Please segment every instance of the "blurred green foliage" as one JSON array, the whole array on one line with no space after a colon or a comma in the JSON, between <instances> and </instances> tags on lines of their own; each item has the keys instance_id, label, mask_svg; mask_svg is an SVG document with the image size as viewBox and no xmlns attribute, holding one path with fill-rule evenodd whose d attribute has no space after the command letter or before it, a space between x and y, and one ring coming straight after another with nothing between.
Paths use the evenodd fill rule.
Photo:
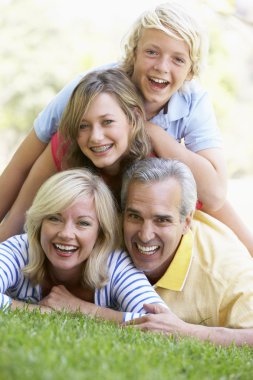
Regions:
<instances>
[{"instance_id":1,"label":"blurred green foliage","mask_svg":"<svg viewBox=\"0 0 253 380\"><path fill-rule=\"evenodd\" d=\"M94 27L94 20L88 12L81 11L74 14L64 14L61 0L0 0L0 55L1 59L0 82L1 89L0 96L0 129L13 129L19 131L28 131L32 126L37 115L60 89L78 73L92 67L115 60L120 56L120 47L118 43L119 26L112 13L112 19L108 21L108 28ZM198 0L208 11L208 26L210 37L210 45L209 64L202 82L209 92L212 98L219 125L224 135L226 154L230 175L237 175L253 172L253 153L250 142L253 135L251 124L253 101L253 30L236 17L235 1L229 0L218 1L210 0ZM235 159L235 151L240 152ZM111 31L115 26L115 30L113 36ZM125 31L131 26L127 25Z\"/></svg>"},{"instance_id":2,"label":"blurred green foliage","mask_svg":"<svg viewBox=\"0 0 253 380\"><path fill-rule=\"evenodd\" d=\"M1 89L0 102L1 106L0 117L0 128L14 128L20 130L27 130L31 127L35 117L58 91L79 72L91 67L96 64L92 51L92 44L88 43L90 36L90 20L75 22L70 18L68 22L61 19L61 15L57 16L56 4L60 6L60 1L11 0L13 1L0 1L0 27L1 31L0 40L0 52L1 60L0 83ZM98 36L93 36L95 40Z\"/></svg>"}]
</instances>

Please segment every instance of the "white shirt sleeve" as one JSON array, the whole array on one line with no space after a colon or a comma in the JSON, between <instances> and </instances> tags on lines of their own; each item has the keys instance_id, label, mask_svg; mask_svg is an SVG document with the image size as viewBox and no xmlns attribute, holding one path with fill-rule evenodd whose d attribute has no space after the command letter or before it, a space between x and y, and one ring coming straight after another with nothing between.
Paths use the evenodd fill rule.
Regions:
<instances>
[{"instance_id":1,"label":"white shirt sleeve","mask_svg":"<svg viewBox=\"0 0 253 380\"><path fill-rule=\"evenodd\" d=\"M116 66L116 62L108 64L93 68L77 75L74 79L65 86L38 115L34 122L34 129L37 136L42 142L48 143L53 135L57 130L64 110L74 90L83 77L91 71L107 69L111 68Z\"/></svg>"},{"instance_id":2,"label":"white shirt sleeve","mask_svg":"<svg viewBox=\"0 0 253 380\"><path fill-rule=\"evenodd\" d=\"M11 297L5 293L7 292L9 288L18 288L20 284L20 280L23 275L21 269L27 264L28 252L28 244L26 239L26 235L17 235L7 240L0 244L0 309L5 309L9 307L11 303Z\"/></svg>"},{"instance_id":3,"label":"white shirt sleeve","mask_svg":"<svg viewBox=\"0 0 253 380\"><path fill-rule=\"evenodd\" d=\"M107 307L124 312L123 320L126 321L140 317L147 313L143 307L143 304L159 304L167 308L166 304L161 299L147 279L143 272L136 269L129 255L124 251L115 251L110 255L108 263L109 269L109 281L102 289L96 289L95 296L95 303L100 306Z\"/></svg>"}]
</instances>

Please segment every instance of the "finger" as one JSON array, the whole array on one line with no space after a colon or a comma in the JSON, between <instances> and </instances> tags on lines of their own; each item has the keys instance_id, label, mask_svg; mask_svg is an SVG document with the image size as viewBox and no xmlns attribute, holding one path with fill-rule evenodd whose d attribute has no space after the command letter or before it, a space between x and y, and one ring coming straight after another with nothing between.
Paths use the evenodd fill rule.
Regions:
<instances>
[{"instance_id":1,"label":"finger","mask_svg":"<svg viewBox=\"0 0 253 380\"><path fill-rule=\"evenodd\" d=\"M159 326L155 325L146 322L144 323L128 325L124 325L121 327L125 328L129 328L136 329L146 332L149 331L151 332L163 334L165 333Z\"/></svg>"},{"instance_id":2,"label":"finger","mask_svg":"<svg viewBox=\"0 0 253 380\"><path fill-rule=\"evenodd\" d=\"M65 286L63 285L58 285L57 288L64 291L67 290Z\"/></svg>"},{"instance_id":3,"label":"finger","mask_svg":"<svg viewBox=\"0 0 253 380\"><path fill-rule=\"evenodd\" d=\"M141 324L145 322L146 320L145 321L145 316L137 318L124 322L121 323L122 326L131 326Z\"/></svg>"},{"instance_id":4,"label":"finger","mask_svg":"<svg viewBox=\"0 0 253 380\"><path fill-rule=\"evenodd\" d=\"M167 313L168 311L168 309L167 309L163 306L159 304L144 304L143 307L147 312L154 314Z\"/></svg>"},{"instance_id":5,"label":"finger","mask_svg":"<svg viewBox=\"0 0 253 380\"><path fill-rule=\"evenodd\" d=\"M48 306L47 300L42 299L38 304L44 306Z\"/></svg>"}]
</instances>

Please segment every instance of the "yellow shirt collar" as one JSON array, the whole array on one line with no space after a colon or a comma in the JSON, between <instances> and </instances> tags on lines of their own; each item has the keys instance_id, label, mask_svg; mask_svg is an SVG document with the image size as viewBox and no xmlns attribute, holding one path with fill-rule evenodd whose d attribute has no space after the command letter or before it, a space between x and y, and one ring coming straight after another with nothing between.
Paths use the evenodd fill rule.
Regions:
<instances>
[{"instance_id":1,"label":"yellow shirt collar","mask_svg":"<svg viewBox=\"0 0 253 380\"><path fill-rule=\"evenodd\" d=\"M172 261L164 275L160 279L155 285L155 287L160 287L176 291L180 291L183 289L191 263L192 258L193 244L193 234L190 229L187 234L183 236L181 242L175 255Z\"/></svg>"}]
</instances>

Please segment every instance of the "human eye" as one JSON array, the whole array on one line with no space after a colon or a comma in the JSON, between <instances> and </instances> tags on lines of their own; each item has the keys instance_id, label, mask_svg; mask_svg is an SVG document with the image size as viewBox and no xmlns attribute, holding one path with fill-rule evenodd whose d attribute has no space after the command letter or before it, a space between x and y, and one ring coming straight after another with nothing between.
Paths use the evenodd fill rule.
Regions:
<instances>
[{"instance_id":1,"label":"human eye","mask_svg":"<svg viewBox=\"0 0 253 380\"><path fill-rule=\"evenodd\" d=\"M87 227L91 225L91 223L85 220L81 220L77 223L82 227Z\"/></svg>"},{"instance_id":2,"label":"human eye","mask_svg":"<svg viewBox=\"0 0 253 380\"><path fill-rule=\"evenodd\" d=\"M159 54L153 49L147 49L146 52L147 55L150 56L155 56Z\"/></svg>"},{"instance_id":3,"label":"human eye","mask_svg":"<svg viewBox=\"0 0 253 380\"><path fill-rule=\"evenodd\" d=\"M174 60L177 65L181 66L185 65L186 61L184 58L180 57L174 57Z\"/></svg>"},{"instance_id":4,"label":"human eye","mask_svg":"<svg viewBox=\"0 0 253 380\"><path fill-rule=\"evenodd\" d=\"M51 222L54 222L55 223L60 221L61 219L60 215L55 214L53 215L48 215L45 219Z\"/></svg>"},{"instance_id":5,"label":"human eye","mask_svg":"<svg viewBox=\"0 0 253 380\"><path fill-rule=\"evenodd\" d=\"M126 216L127 220L135 222L139 221L141 219L139 215L135 213L131 212L127 213Z\"/></svg>"},{"instance_id":6,"label":"human eye","mask_svg":"<svg viewBox=\"0 0 253 380\"><path fill-rule=\"evenodd\" d=\"M170 218L166 217L158 217L157 216L156 221L157 224L166 226L172 223L172 220Z\"/></svg>"},{"instance_id":7,"label":"human eye","mask_svg":"<svg viewBox=\"0 0 253 380\"><path fill-rule=\"evenodd\" d=\"M89 128L89 124L87 123L81 123L79 127L80 130L84 130Z\"/></svg>"},{"instance_id":8,"label":"human eye","mask_svg":"<svg viewBox=\"0 0 253 380\"><path fill-rule=\"evenodd\" d=\"M108 126L112 124L113 122L113 120L111 119L106 119L103 121L103 125Z\"/></svg>"}]
</instances>

